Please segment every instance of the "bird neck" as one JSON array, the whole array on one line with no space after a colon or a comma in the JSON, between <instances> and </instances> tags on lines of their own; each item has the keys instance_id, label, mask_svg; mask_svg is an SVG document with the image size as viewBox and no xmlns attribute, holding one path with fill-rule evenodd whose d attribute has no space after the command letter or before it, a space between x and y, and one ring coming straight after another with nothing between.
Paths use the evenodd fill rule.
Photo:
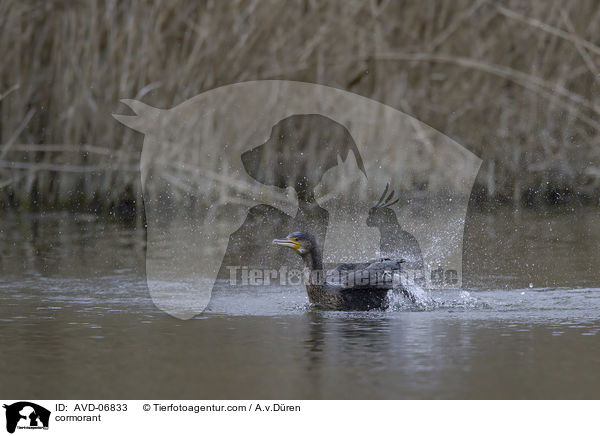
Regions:
<instances>
[{"instance_id":1,"label":"bird neck","mask_svg":"<svg viewBox=\"0 0 600 436\"><path fill-rule=\"evenodd\" d=\"M311 251L302 256L305 266L312 271L319 270L323 269L322 257L320 249L317 247L313 247Z\"/></svg>"},{"instance_id":2,"label":"bird neck","mask_svg":"<svg viewBox=\"0 0 600 436\"><path fill-rule=\"evenodd\" d=\"M306 283L306 288L309 299L312 303L316 303L323 301L325 294L323 285L325 280L322 261L321 252L316 246L309 252L302 256L302 258L306 267L309 271L308 281Z\"/></svg>"}]
</instances>

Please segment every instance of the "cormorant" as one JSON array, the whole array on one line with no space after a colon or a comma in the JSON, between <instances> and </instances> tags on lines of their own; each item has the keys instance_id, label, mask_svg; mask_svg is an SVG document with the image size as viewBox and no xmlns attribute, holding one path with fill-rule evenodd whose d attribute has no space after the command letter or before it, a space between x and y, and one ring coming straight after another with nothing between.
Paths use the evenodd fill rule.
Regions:
<instances>
[{"instance_id":1,"label":"cormorant","mask_svg":"<svg viewBox=\"0 0 600 436\"><path fill-rule=\"evenodd\" d=\"M358 310L385 309L388 305L387 294L389 290L401 290L407 297L412 298L401 284L395 284L394 273L400 271L400 265L405 261L401 259L381 259L363 263L345 263L328 272L326 278L323 270L322 255L314 237L310 233L298 231L290 234L285 238L273 240L273 244L293 249L301 256L306 268L305 278L307 291L310 302L323 308L341 310Z\"/></svg>"}]
</instances>

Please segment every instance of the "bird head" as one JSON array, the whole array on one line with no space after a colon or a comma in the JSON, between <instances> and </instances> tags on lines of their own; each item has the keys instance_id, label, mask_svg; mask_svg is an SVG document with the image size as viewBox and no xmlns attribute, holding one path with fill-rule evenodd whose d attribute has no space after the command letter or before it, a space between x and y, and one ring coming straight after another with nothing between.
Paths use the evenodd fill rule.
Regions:
<instances>
[{"instance_id":1,"label":"bird head","mask_svg":"<svg viewBox=\"0 0 600 436\"><path fill-rule=\"evenodd\" d=\"M303 255L310 252L316 247L316 243L314 237L308 233L299 231L289 234L286 238L280 239L274 239L272 242L273 244L290 248L294 250L301 255Z\"/></svg>"}]
</instances>

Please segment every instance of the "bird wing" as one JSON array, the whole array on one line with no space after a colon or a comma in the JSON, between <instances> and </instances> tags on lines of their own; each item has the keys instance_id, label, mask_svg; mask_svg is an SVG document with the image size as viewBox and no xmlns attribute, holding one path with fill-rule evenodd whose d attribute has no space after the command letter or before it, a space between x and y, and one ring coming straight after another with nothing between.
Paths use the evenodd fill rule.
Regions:
<instances>
[{"instance_id":1,"label":"bird wing","mask_svg":"<svg viewBox=\"0 0 600 436\"><path fill-rule=\"evenodd\" d=\"M329 283L339 286L341 291L352 289L357 290L361 289L368 290L377 290L392 289L394 285L394 275L400 273L402 261L401 259L397 260L382 259L363 263L349 263L341 264L330 272L327 278Z\"/></svg>"}]
</instances>

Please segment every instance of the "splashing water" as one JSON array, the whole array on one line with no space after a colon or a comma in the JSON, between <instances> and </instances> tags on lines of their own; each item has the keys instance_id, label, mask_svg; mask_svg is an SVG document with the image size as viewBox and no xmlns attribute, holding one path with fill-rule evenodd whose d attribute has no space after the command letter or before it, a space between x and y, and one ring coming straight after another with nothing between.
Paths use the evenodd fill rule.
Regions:
<instances>
[{"instance_id":1,"label":"splashing water","mask_svg":"<svg viewBox=\"0 0 600 436\"><path fill-rule=\"evenodd\" d=\"M397 289L388 292L389 306L389 311L426 310L432 310L439 306L436 301L431 295L430 291L427 291L417 284L410 284L403 287L404 291Z\"/></svg>"},{"instance_id":2,"label":"splashing water","mask_svg":"<svg viewBox=\"0 0 600 436\"><path fill-rule=\"evenodd\" d=\"M416 284L405 285L405 291L393 290L388 293L389 305L387 310L391 312L404 311L430 311L444 309L486 309L491 307L488 304L481 300L472 296L470 292L463 290L441 291L435 291L427 290Z\"/></svg>"}]
</instances>

